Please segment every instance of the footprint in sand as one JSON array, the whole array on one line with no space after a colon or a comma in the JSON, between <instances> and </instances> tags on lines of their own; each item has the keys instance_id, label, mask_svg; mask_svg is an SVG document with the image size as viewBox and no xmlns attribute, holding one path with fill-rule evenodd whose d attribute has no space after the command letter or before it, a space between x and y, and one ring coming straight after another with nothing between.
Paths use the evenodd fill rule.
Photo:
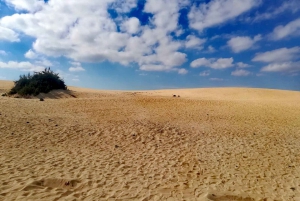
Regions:
<instances>
[{"instance_id":1,"label":"footprint in sand","mask_svg":"<svg viewBox=\"0 0 300 201\"><path fill-rule=\"evenodd\" d=\"M79 180L75 180L59 179L41 179L43 180L35 181L33 182L24 188L23 190L28 191L28 190L37 189L48 187L52 188L67 189L71 189L77 186L78 182L79 183L81 182Z\"/></svg>"},{"instance_id":2,"label":"footprint in sand","mask_svg":"<svg viewBox=\"0 0 300 201\"><path fill-rule=\"evenodd\" d=\"M203 201L205 200L206 201L253 201L256 199L249 197L245 197L232 195L228 195L223 193L221 194L211 193L204 196L204 197Z\"/></svg>"}]
</instances>

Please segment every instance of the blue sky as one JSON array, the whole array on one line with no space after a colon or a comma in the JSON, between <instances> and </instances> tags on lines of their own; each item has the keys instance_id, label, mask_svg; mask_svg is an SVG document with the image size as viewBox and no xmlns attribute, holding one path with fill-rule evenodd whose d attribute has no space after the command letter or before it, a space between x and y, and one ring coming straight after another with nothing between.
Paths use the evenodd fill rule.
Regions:
<instances>
[{"instance_id":1,"label":"blue sky","mask_svg":"<svg viewBox=\"0 0 300 201\"><path fill-rule=\"evenodd\" d=\"M200 0L92 0L87 1L71 0L66 1L56 0L0 0L0 79L11 80L17 80L20 74L36 71L49 67L62 76L68 85L102 89L140 90L151 89L176 88L226 87L248 87L271 88L294 90L300 90L300 5L299 0Z\"/></svg>"}]
</instances>

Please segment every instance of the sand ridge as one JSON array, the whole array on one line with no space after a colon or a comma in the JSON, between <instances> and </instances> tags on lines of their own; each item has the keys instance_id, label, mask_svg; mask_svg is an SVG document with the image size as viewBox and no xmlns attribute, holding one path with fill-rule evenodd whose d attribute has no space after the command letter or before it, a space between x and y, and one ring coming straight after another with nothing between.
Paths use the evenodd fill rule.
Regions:
<instances>
[{"instance_id":1,"label":"sand ridge","mask_svg":"<svg viewBox=\"0 0 300 201\"><path fill-rule=\"evenodd\" d=\"M45 99L44 103L35 99L19 99L0 97L0 170L0 200L212 200L300 200L299 158L300 144L300 117L299 92L253 89L197 89L177 91L145 91L141 92L101 91L71 88L76 98ZM173 98L172 93L181 94L181 98ZM252 97L251 101L246 101L244 97Z\"/></svg>"}]
</instances>

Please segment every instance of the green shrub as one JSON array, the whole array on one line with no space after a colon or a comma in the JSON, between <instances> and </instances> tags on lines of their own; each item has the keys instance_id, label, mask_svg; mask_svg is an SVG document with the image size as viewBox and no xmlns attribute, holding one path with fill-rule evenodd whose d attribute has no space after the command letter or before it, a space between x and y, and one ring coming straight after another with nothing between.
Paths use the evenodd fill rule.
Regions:
<instances>
[{"instance_id":1,"label":"green shrub","mask_svg":"<svg viewBox=\"0 0 300 201\"><path fill-rule=\"evenodd\" d=\"M40 93L47 93L55 89L61 89L66 90L67 88L63 80L57 74L50 70L50 68L43 70L45 71L40 72L36 72L35 71L33 75L27 74L29 75L21 75L19 80L15 81L15 86L10 90L9 95L18 94L24 96L28 95L32 95L36 96Z\"/></svg>"}]
</instances>

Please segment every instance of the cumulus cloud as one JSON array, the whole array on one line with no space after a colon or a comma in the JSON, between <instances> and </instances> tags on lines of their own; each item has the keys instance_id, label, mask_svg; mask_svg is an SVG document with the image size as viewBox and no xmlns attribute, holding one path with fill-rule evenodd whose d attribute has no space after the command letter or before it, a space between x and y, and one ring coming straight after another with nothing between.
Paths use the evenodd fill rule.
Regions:
<instances>
[{"instance_id":1,"label":"cumulus cloud","mask_svg":"<svg viewBox=\"0 0 300 201\"><path fill-rule=\"evenodd\" d=\"M31 71L31 72L35 71L35 72L44 70L45 67L41 66L38 66L29 62L22 62L11 61L7 62L0 62L0 68L15 69L21 70L24 71Z\"/></svg>"},{"instance_id":2,"label":"cumulus cloud","mask_svg":"<svg viewBox=\"0 0 300 201\"><path fill-rule=\"evenodd\" d=\"M183 75L187 74L188 72L189 71L183 68L182 68L178 70L178 74Z\"/></svg>"},{"instance_id":3,"label":"cumulus cloud","mask_svg":"<svg viewBox=\"0 0 300 201\"><path fill-rule=\"evenodd\" d=\"M230 74L233 76L247 76L251 74L251 72L246 70L240 69L238 69L234 71Z\"/></svg>"},{"instance_id":4,"label":"cumulus cloud","mask_svg":"<svg viewBox=\"0 0 300 201\"><path fill-rule=\"evenodd\" d=\"M30 49L30 50L26 52L24 56L29 59L36 59L38 56L34 51Z\"/></svg>"},{"instance_id":5,"label":"cumulus cloud","mask_svg":"<svg viewBox=\"0 0 300 201\"><path fill-rule=\"evenodd\" d=\"M32 49L35 53L51 57L58 57L63 56L70 59L82 62L101 62L107 60L111 62L117 62L123 65L128 65L132 63L137 63L141 70L158 69L164 69L167 71L174 69L186 62L186 54L179 51L184 46L184 42L174 40L172 34L181 29L178 25L179 11L183 6L186 6L186 1L148 0L146 1L143 12L152 14L148 24L143 26L136 17L126 18L121 15L116 19L112 18L108 11L110 9L114 9L119 13L125 13L136 7L137 0L124 1L126 0L109 0L71 1L51 0L44 4L44 1L28 0L6 0L7 3L18 10L24 10L29 11L1 18L0 23L2 29L19 32L25 35L35 38ZM190 47L196 44L191 42ZM0 33L0 39L4 36Z\"/></svg>"},{"instance_id":6,"label":"cumulus cloud","mask_svg":"<svg viewBox=\"0 0 300 201\"><path fill-rule=\"evenodd\" d=\"M34 0L4 0L6 3L8 5L15 8L17 10L24 10L33 12L34 11L42 8L42 7L45 3L44 1Z\"/></svg>"},{"instance_id":7,"label":"cumulus cloud","mask_svg":"<svg viewBox=\"0 0 300 201\"><path fill-rule=\"evenodd\" d=\"M233 60L234 62L233 58L221 58L215 61L216 62L211 63L210 67L214 69L223 69L228 68L233 66Z\"/></svg>"},{"instance_id":8,"label":"cumulus cloud","mask_svg":"<svg viewBox=\"0 0 300 201\"><path fill-rule=\"evenodd\" d=\"M86 70L82 67L80 62L71 62L69 63L73 66L69 68L69 71L72 72L81 72Z\"/></svg>"},{"instance_id":9,"label":"cumulus cloud","mask_svg":"<svg viewBox=\"0 0 300 201\"><path fill-rule=\"evenodd\" d=\"M234 37L230 39L227 43L227 45L231 48L233 52L238 53L246 50L252 48L254 44L260 40L261 40L261 35L258 35L253 38L253 39L249 37Z\"/></svg>"},{"instance_id":10,"label":"cumulus cloud","mask_svg":"<svg viewBox=\"0 0 300 201\"><path fill-rule=\"evenodd\" d=\"M203 66L209 66L211 65L211 61L208 59L204 58L201 58L197 59L191 62L190 66L193 68L195 68Z\"/></svg>"},{"instance_id":11,"label":"cumulus cloud","mask_svg":"<svg viewBox=\"0 0 300 201\"><path fill-rule=\"evenodd\" d=\"M204 58L200 58L195 60L189 65L193 68L202 67L209 67L213 69L224 69L229 68L234 66L233 63L233 58L223 58L217 59L213 58L209 59Z\"/></svg>"},{"instance_id":12,"label":"cumulus cloud","mask_svg":"<svg viewBox=\"0 0 300 201\"><path fill-rule=\"evenodd\" d=\"M298 62L289 62L277 63L273 63L263 67L261 70L263 72L282 72L291 73L300 72L300 61L296 61Z\"/></svg>"},{"instance_id":13,"label":"cumulus cloud","mask_svg":"<svg viewBox=\"0 0 300 201\"><path fill-rule=\"evenodd\" d=\"M296 19L297 20L292 21L286 25L285 26L281 25L276 27L270 35L270 38L273 40L280 40L288 37L295 36L299 36L300 34L300 18Z\"/></svg>"},{"instance_id":14,"label":"cumulus cloud","mask_svg":"<svg viewBox=\"0 0 300 201\"><path fill-rule=\"evenodd\" d=\"M0 50L0 55L4 55L3 56L7 55L7 52L3 50Z\"/></svg>"},{"instance_id":15,"label":"cumulus cloud","mask_svg":"<svg viewBox=\"0 0 300 201\"><path fill-rule=\"evenodd\" d=\"M44 58L40 58L42 59L35 61L35 64L44 66L49 67L53 66L52 62Z\"/></svg>"},{"instance_id":16,"label":"cumulus cloud","mask_svg":"<svg viewBox=\"0 0 300 201\"><path fill-rule=\"evenodd\" d=\"M34 51L31 49L25 53L24 56L29 59L32 60L33 60L34 63L39 66L52 67L53 65L51 61L42 56L38 54Z\"/></svg>"},{"instance_id":17,"label":"cumulus cloud","mask_svg":"<svg viewBox=\"0 0 300 201\"><path fill-rule=\"evenodd\" d=\"M9 69L13 65L20 69L33 69L33 65L38 67L53 66L48 57L58 57L62 56L80 63L71 64L69 71L74 72L85 71L80 62L99 62L106 61L115 62L125 65L138 64L140 69L146 71L159 71L176 72L180 74L187 74L187 70L181 67L187 60L187 55L182 51L186 48L193 49L202 49L206 40L193 34L187 36L185 40L178 40L177 36L182 35L185 30L178 23L181 9L192 1L185 0L146 0L143 12L151 15L146 26L136 17L125 17L127 13L137 6L137 0L111 0L69 1L53 0L49 1L29 0L3 0L10 6L20 12L0 18L0 41L20 42L18 34L31 37L34 41L32 46L24 56L32 61L30 62L1 63ZM188 15L190 27L201 32L207 28L220 25L239 16L260 4L261 0L212 0L207 3L193 4ZM253 60L271 63L269 66L265 66L264 70L279 69L275 65L287 66L287 62L292 62L289 66L293 66L299 54L299 47L291 48L285 48L263 53L258 53ZM194 68L205 66L214 69L224 69L232 67L245 68L250 66L241 62L234 64L232 58L201 58L194 61L189 65ZM234 53L241 52L251 48L261 39L260 35L253 37L241 36L231 38L227 43ZM300 19L296 19L284 26L277 26L271 35L274 41L299 34ZM283 4L281 9L271 11L276 14L291 9L292 2L298 1L292 0ZM117 18L111 16L109 12L113 8L117 13ZM215 52L215 48L209 44L206 52Z\"/></svg>"},{"instance_id":18,"label":"cumulus cloud","mask_svg":"<svg viewBox=\"0 0 300 201\"><path fill-rule=\"evenodd\" d=\"M242 62L240 62L236 63L237 67L240 68L247 68L251 66L248 64L246 64Z\"/></svg>"},{"instance_id":19,"label":"cumulus cloud","mask_svg":"<svg viewBox=\"0 0 300 201\"><path fill-rule=\"evenodd\" d=\"M135 8L137 4L137 0L124 0L112 1L112 0L109 2L113 2L111 7L117 11L117 12L123 14L121 13L126 13L130 12L131 9Z\"/></svg>"},{"instance_id":20,"label":"cumulus cloud","mask_svg":"<svg viewBox=\"0 0 300 201\"><path fill-rule=\"evenodd\" d=\"M140 22L138 18L134 17L130 18L124 22L123 23L121 26L121 30L125 32L127 32L131 34L137 34L135 33L139 32L140 28Z\"/></svg>"},{"instance_id":21,"label":"cumulus cloud","mask_svg":"<svg viewBox=\"0 0 300 201\"><path fill-rule=\"evenodd\" d=\"M244 1L236 0L213 0L206 3L200 3L199 6L193 5L188 15L190 22L190 27L199 31L201 31L206 28L216 26L233 19L238 16L248 11L254 7L259 5L261 1L259 0L242 0Z\"/></svg>"},{"instance_id":22,"label":"cumulus cloud","mask_svg":"<svg viewBox=\"0 0 300 201\"><path fill-rule=\"evenodd\" d=\"M272 62L282 62L287 61L294 60L300 57L299 52L300 54L300 47L298 46L291 48L282 48L269 51L262 53L257 53L253 59L252 60L252 61L261 62L271 63Z\"/></svg>"},{"instance_id":23,"label":"cumulus cloud","mask_svg":"<svg viewBox=\"0 0 300 201\"><path fill-rule=\"evenodd\" d=\"M71 72L78 72L85 71L85 69L79 66L77 67L70 67L69 70Z\"/></svg>"},{"instance_id":24,"label":"cumulus cloud","mask_svg":"<svg viewBox=\"0 0 300 201\"><path fill-rule=\"evenodd\" d=\"M78 75L74 75L73 73L66 72L62 70L58 69L59 70L54 71L59 74L59 76L67 82L72 81L76 81L76 80L81 81L79 79L79 76ZM76 79L74 80L72 79Z\"/></svg>"},{"instance_id":25,"label":"cumulus cloud","mask_svg":"<svg viewBox=\"0 0 300 201\"><path fill-rule=\"evenodd\" d=\"M12 30L8 28L4 27L3 28L0 24L0 41L18 42L21 40L18 38L18 34L16 33Z\"/></svg>"},{"instance_id":26,"label":"cumulus cloud","mask_svg":"<svg viewBox=\"0 0 300 201\"><path fill-rule=\"evenodd\" d=\"M185 47L188 48L195 49L199 49L199 50L203 49L203 46L202 46L206 41L206 39L201 39L193 35L188 35L186 39L187 39L185 43Z\"/></svg>"},{"instance_id":27,"label":"cumulus cloud","mask_svg":"<svg viewBox=\"0 0 300 201\"><path fill-rule=\"evenodd\" d=\"M298 60L300 57L299 52L300 54L300 46L295 46L297 47L289 48L282 48L271 51L256 54L252 61L262 62L269 63L269 64L265 66L260 70L263 72L275 72L294 73L300 71L300 61Z\"/></svg>"}]
</instances>

